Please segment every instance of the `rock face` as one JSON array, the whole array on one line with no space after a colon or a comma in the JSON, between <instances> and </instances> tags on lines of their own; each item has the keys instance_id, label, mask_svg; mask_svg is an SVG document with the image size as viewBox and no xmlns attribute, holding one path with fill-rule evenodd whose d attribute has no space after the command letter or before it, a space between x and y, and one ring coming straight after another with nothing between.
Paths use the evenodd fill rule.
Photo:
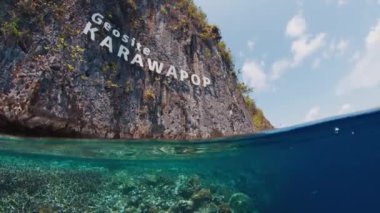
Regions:
<instances>
[{"instance_id":1,"label":"rock face","mask_svg":"<svg viewBox=\"0 0 380 213\"><path fill-rule=\"evenodd\" d=\"M255 128L240 91L236 87L237 81L229 53L222 42L217 27L208 25L202 12L189 0L172 1L166 0L149 1L125 0L2 0L0 4L0 90L0 128L2 132L40 136L84 137L99 138L145 138L188 139L235 135L254 132ZM165 64L161 74L150 70L147 62L147 58ZM99 29L92 40L91 32L83 33L88 22ZM108 31L110 27L129 37L128 43L117 37L117 32ZM94 13L102 14L102 25L98 25L91 18ZM130 53L126 58L120 52L120 45L127 47ZM167 74L169 65L175 66L177 76ZM134 64L130 63L136 54L141 54L143 63L136 59ZM189 76L181 80L180 70L186 71ZM108 35L112 40L112 50L109 42L103 42ZM211 85L205 85L203 77L210 79ZM150 49L149 55L145 54L144 46ZM194 85L198 79L201 85ZM143 47L139 50L137 42ZM132 48L132 37L135 43ZM190 78L196 73L195 79Z\"/></svg>"}]
</instances>

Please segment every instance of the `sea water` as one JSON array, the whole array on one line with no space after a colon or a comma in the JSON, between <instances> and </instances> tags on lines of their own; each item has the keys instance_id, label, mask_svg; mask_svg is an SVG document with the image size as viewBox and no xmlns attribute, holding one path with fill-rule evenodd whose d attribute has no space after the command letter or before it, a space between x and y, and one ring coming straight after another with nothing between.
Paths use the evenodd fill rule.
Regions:
<instances>
[{"instance_id":1,"label":"sea water","mask_svg":"<svg viewBox=\"0 0 380 213\"><path fill-rule=\"evenodd\" d=\"M27 138L0 136L0 212L169 212L340 212L380 212L380 111L372 111L311 124L259 134L192 142L156 141L126 141L49 139Z\"/></svg>"}]
</instances>

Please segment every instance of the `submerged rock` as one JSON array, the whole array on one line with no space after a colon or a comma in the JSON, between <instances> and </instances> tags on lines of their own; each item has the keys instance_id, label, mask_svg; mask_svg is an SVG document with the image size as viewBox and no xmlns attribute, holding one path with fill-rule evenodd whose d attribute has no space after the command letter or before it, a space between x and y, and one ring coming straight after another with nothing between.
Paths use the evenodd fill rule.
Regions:
<instances>
[{"instance_id":1,"label":"submerged rock","mask_svg":"<svg viewBox=\"0 0 380 213\"><path fill-rule=\"evenodd\" d=\"M173 210L175 211L173 212L193 212L194 205L193 201L189 200L180 200L177 204Z\"/></svg>"},{"instance_id":2,"label":"submerged rock","mask_svg":"<svg viewBox=\"0 0 380 213\"><path fill-rule=\"evenodd\" d=\"M217 206L213 203L209 203L211 204L208 204L202 207L198 210L197 209L196 213L218 213L219 211L218 206Z\"/></svg>"},{"instance_id":3,"label":"submerged rock","mask_svg":"<svg viewBox=\"0 0 380 213\"><path fill-rule=\"evenodd\" d=\"M219 213L232 213L232 211L229 205L225 203L223 203L218 206L219 210Z\"/></svg>"},{"instance_id":4,"label":"submerged rock","mask_svg":"<svg viewBox=\"0 0 380 213\"><path fill-rule=\"evenodd\" d=\"M252 199L247 195L243 193L236 193L232 195L229 201L229 206L230 206L234 213L249 213L254 212L253 207Z\"/></svg>"},{"instance_id":5,"label":"submerged rock","mask_svg":"<svg viewBox=\"0 0 380 213\"><path fill-rule=\"evenodd\" d=\"M144 176L144 178L145 182L149 184L149 185L153 185L154 186L160 183L159 182L157 175L152 174L148 174Z\"/></svg>"},{"instance_id":6,"label":"submerged rock","mask_svg":"<svg viewBox=\"0 0 380 213\"><path fill-rule=\"evenodd\" d=\"M209 189L201 189L193 194L191 198L194 201L195 205L199 206L203 203L208 202L212 200L212 195Z\"/></svg>"},{"instance_id":7,"label":"submerged rock","mask_svg":"<svg viewBox=\"0 0 380 213\"><path fill-rule=\"evenodd\" d=\"M186 180L182 180L180 181L182 182L178 183L178 187L177 194L187 199L191 197L197 190L199 190L201 182L199 176L196 175Z\"/></svg>"}]
</instances>

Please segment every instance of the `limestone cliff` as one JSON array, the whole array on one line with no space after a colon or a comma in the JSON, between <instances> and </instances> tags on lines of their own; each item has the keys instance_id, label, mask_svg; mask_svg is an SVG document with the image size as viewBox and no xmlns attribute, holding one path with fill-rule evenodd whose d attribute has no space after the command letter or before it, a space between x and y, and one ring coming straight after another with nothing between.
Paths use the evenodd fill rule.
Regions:
<instances>
[{"instance_id":1,"label":"limestone cliff","mask_svg":"<svg viewBox=\"0 0 380 213\"><path fill-rule=\"evenodd\" d=\"M205 138L250 133L256 131L253 121L241 93L237 88L237 78L234 71L230 53L222 42L218 28L207 23L204 14L189 0L172 1L168 0L147 1L125 0L1 0L0 9L0 132L44 136L107 138L150 138L183 139ZM159 67L162 62L163 66L161 73Z\"/></svg>"}]
</instances>

